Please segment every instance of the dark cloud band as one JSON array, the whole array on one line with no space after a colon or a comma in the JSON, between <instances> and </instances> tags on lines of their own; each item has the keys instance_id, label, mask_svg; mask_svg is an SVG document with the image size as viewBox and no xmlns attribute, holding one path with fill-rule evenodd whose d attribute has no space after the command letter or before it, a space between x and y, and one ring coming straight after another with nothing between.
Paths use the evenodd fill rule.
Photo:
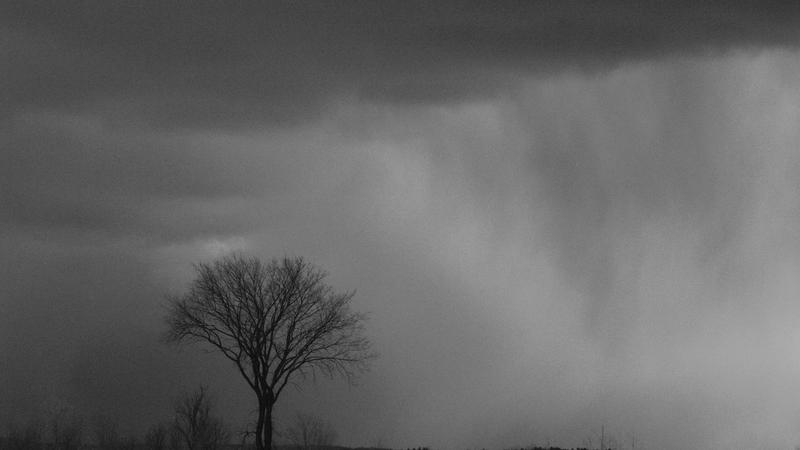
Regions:
<instances>
[{"instance_id":1,"label":"dark cloud band","mask_svg":"<svg viewBox=\"0 0 800 450\"><path fill-rule=\"evenodd\" d=\"M230 127L289 124L313 118L331 95L347 93L387 102L449 102L495 94L506 89L514 73L549 74L565 70L593 71L610 69L624 62L683 54L715 52L731 49L798 45L800 7L789 2L611 2L566 1L548 2L260 2L227 4L223 2L91 2L67 3L53 2L6 2L0 12L11 70L2 83L5 110L33 107L86 107L100 101L126 105L125 112L158 127Z\"/></svg>"}]
</instances>

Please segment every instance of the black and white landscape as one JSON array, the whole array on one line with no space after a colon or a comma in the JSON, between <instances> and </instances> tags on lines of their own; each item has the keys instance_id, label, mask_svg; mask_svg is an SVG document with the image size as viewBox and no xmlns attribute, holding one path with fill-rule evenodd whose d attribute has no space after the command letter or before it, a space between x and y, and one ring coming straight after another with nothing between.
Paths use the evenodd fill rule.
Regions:
<instances>
[{"instance_id":1,"label":"black and white landscape","mask_svg":"<svg viewBox=\"0 0 800 450\"><path fill-rule=\"evenodd\" d=\"M170 302L189 290L200 264L240 257L271 261L298 256L328 273L324 281L340 294L354 292L348 307L365 316L363 335L377 356L352 379L309 375L281 394L274 411L277 444L291 444L300 423L320 424L329 444L354 447L504 450L543 446L669 450L791 449L800 444L800 3L784 1L634 1L420 2L7 0L0 3L0 431L5 446L24 429L35 429L50 443L55 422L78 433L82 446L102 447L106 430L142 447L155 424L175 425L176 409L202 394L233 445L256 416L256 399L237 367L211 346L168 343Z\"/></svg>"}]
</instances>

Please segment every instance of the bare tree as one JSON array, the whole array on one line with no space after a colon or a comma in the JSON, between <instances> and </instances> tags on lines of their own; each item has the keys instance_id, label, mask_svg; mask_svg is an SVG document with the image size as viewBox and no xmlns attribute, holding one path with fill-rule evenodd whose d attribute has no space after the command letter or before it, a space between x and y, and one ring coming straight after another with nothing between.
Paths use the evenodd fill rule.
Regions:
<instances>
[{"instance_id":1,"label":"bare tree","mask_svg":"<svg viewBox=\"0 0 800 450\"><path fill-rule=\"evenodd\" d=\"M171 431L170 426L160 423L150 427L147 432L144 439L146 448L149 450L166 450L168 445L168 438Z\"/></svg>"},{"instance_id":2,"label":"bare tree","mask_svg":"<svg viewBox=\"0 0 800 450\"><path fill-rule=\"evenodd\" d=\"M167 339L172 342L195 341L210 344L233 362L256 395L257 409L255 436L256 450L272 450L273 410L275 403L286 386L309 374L343 375L349 380L357 372L365 369L373 355L369 342L363 334L364 315L350 312L349 304L354 292L338 293L325 283L326 274L301 258L285 258L264 264L259 259L233 255L195 266L196 277L186 294L169 298Z\"/></svg>"},{"instance_id":3,"label":"bare tree","mask_svg":"<svg viewBox=\"0 0 800 450\"><path fill-rule=\"evenodd\" d=\"M183 450L182 443L182 439L181 435L174 425L174 424L169 428L168 441L168 446L169 450Z\"/></svg>"},{"instance_id":4,"label":"bare tree","mask_svg":"<svg viewBox=\"0 0 800 450\"><path fill-rule=\"evenodd\" d=\"M61 408L50 413L49 427L49 431L52 448L60 450L72 450L80 448L82 442L83 428L81 419L73 414L68 408Z\"/></svg>"},{"instance_id":5,"label":"bare tree","mask_svg":"<svg viewBox=\"0 0 800 450\"><path fill-rule=\"evenodd\" d=\"M207 394L205 388L201 387L190 395L185 395L176 403L174 428L188 450L214 450L220 448L228 442L230 435L221 419L212 415L212 403Z\"/></svg>"},{"instance_id":6,"label":"bare tree","mask_svg":"<svg viewBox=\"0 0 800 450\"><path fill-rule=\"evenodd\" d=\"M331 425L327 422L314 415L308 414L298 414L295 419L294 424L286 430L286 438L293 444L303 450L308 450L319 449L323 447L328 447L333 445L337 436L336 432Z\"/></svg>"},{"instance_id":7,"label":"bare tree","mask_svg":"<svg viewBox=\"0 0 800 450\"><path fill-rule=\"evenodd\" d=\"M630 450L635 450L636 448L637 441L636 439L636 435L634 431L632 431L628 434L628 438L630 439L631 444L630 448L632 449Z\"/></svg>"},{"instance_id":8,"label":"bare tree","mask_svg":"<svg viewBox=\"0 0 800 450\"><path fill-rule=\"evenodd\" d=\"M133 435L129 435L122 439L119 447L123 450L137 450L140 446L138 439Z\"/></svg>"},{"instance_id":9,"label":"bare tree","mask_svg":"<svg viewBox=\"0 0 800 450\"><path fill-rule=\"evenodd\" d=\"M103 415L99 415L95 417L93 429L95 443L99 448L108 449L113 449L120 446L120 437L118 431L118 423L110 417Z\"/></svg>"}]
</instances>

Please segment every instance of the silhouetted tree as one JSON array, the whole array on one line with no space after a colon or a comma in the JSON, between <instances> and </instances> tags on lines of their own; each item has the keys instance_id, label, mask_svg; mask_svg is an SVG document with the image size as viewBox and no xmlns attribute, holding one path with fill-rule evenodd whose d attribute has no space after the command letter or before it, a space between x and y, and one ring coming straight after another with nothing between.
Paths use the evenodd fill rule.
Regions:
<instances>
[{"instance_id":1,"label":"silhouetted tree","mask_svg":"<svg viewBox=\"0 0 800 450\"><path fill-rule=\"evenodd\" d=\"M173 423L171 427L169 427L168 442L168 446L169 450L183 450L182 443L182 439L180 434L176 428Z\"/></svg>"},{"instance_id":2,"label":"silhouetted tree","mask_svg":"<svg viewBox=\"0 0 800 450\"><path fill-rule=\"evenodd\" d=\"M214 450L220 448L228 442L230 435L222 421L212 414L212 404L204 388L201 387L193 393L182 397L176 404L175 412L174 429L187 450Z\"/></svg>"},{"instance_id":3,"label":"silhouetted tree","mask_svg":"<svg viewBox=\"0 0 800 450\"><path fill-rule=\"evenodd\" d=\"M81 445L83 434L83 428L81 419L73 414L68 408L63 408L54 411L50 414L49 427L49 436L52 447L58 450L71 450L78 449Z\"/></svg>"},{"instance_id":4,"label":"silhouetted tree","mask_svg":"<svg viewBox=\"0 0 800 450\"><path fill-rule=\"evenodd\" d=\"M308 414L297 414L293 425L286 430L286 436L289 441L303 450L309 450L332 446L335 442L337 436L336 432L331 425L327 422L314 415Z\"/></svg>"},{"instance_id":5,"label":"silhouetted tree","mask_svg":"<svg viewBox=\"0 0 800 450\"><path fill-rule=\"evenodd\" d=\"M327 274L300 258L285 258L264 264L258 259L239 256L228 256L209 263L195 265L196 277L185 295L169 298L169 310L166 318L169 328L167 339L172 342L197 341L210 344L233 362L256 395L257 403L257 417L255 427L255 442L257 450L272 449L273 421L273 408L284 388L306 374L320 371L329 376L340 374L349 379L358 371L363 370L371 357L370 344L363 334L364 315L350 312L349 303L354 293L337 293L323 281Z\"/></svg>"},{"instance_id":6,"label":"silhouetted tree","mask_svg":"<svg viewBox=\"0 0 800 450\"><path fill-rule=\"evenodd\" d=\"M168 447L168 438L171 430L169 426L162 423L151 426L148 430L144 438L145 444L148 450L166 450Z\"/></svg>"},{"instance_id":7,"label":"silhouetted tree","mask_svg":"<svg viewBox=\"0 0 800 450\"><path fill-rule=\"evenodd\" d=\"M118 427L118 423L107 416L100 415L95 418L93 426L94 438L95 443L99 448L108 449L114 449L120 446L121 443L119 438Z\"/></svg>"}]
</instances>

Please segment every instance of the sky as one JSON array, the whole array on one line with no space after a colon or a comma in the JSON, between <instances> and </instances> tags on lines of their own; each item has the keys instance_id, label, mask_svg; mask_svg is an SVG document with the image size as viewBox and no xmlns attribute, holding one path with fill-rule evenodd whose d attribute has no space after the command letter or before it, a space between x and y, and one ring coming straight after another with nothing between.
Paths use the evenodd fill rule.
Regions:
<instances>
[{"instance_id":1,"label":"sky","mask_svg":"<svg viewBox=\"0 0 800 450\"><path fill-rule=\"evenodd\" d=\"M357 291L352 308L369 314L366 332L380 356L353 387L341 380L311 379L278 401L277 426L287 426L296 412L312 412L333 424L342 445L496 450L548 443L564 446L598 445L600 432L647 449L788 449L800 444L800 5L779 2L534 1L530 2L279 2L41 1L0 4L0 280L0 424L9 424L65 407L84 417L114 416L124 432L137 433L170 416L175 397L202 384L210 387L218 412L234 425L252 420L254 399L230 362L200 347L163 344L165 296L182 292L193 277L192 264L237 251L266 259L299 254L327 271L333 288Z\"/></svg>"}]
</instances>

